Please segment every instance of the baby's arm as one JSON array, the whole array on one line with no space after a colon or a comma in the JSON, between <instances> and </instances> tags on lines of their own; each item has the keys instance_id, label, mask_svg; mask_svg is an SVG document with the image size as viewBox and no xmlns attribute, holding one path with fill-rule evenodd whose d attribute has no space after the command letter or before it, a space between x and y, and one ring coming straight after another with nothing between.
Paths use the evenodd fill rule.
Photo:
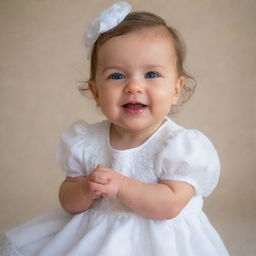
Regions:
<instances>
[{"instance_id":1,"label":"baby's arm","mask_svg":"<svg viewBox=\"0 0 256 256\"><path fill-rule=\"evenodd\" d=\"M120 174L111 169L98 166L90 177L90 181L101 183L99 179L109 179L109 182L98 187L99 191L104 195L118 197L121 201L135 212L143 217L162 220L176 217L189 201L192 197L194 193L194 188L188 183L178 181L162 180L156 184L145 183Z\"/></svg>"},{"instance_id":2,"label":"baby's arm","mask_svg":"<svg viewBox=\"0 0 256 256\"><path fill-rule=\"evenodd\" d=\"M89 181L88 176L81 176L73 178L69 177L66 178L60 187L59 194L59 198L61 205L66 212L73 214L79 213L85 211L90 208L94 200L102 196L102 195L98 188L100 185L91 181ZM104 185L105 181L106 180L102 179L100 180Z\"/></svg>"},{"instance_id":3,"label":"baby's arm","mask_svg":"<svg viewBox=\"0 0 256 256\"><path fill-rule=\"evenodd\" d=\"M176 217L181 211L189 201L192 197L194 193L194 188L190 185L184 182L175 181L163 180L156 184L152 184L146 183L131 179L128 179L124 186L119 190L118 197L128 206L134 211L143 216L149 218L162 220L169 219Z\"/></svg>"}]
</instances>

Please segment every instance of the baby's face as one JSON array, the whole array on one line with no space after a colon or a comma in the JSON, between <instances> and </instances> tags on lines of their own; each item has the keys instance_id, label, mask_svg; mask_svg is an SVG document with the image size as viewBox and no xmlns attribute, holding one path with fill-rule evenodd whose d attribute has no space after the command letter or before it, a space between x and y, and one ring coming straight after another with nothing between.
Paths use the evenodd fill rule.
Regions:
<instances>
[{"instance_id":1,"label":"baby's face","mask_svg":"<svg viewBox=\"0 0 256 256\"><path fill-rule=\"evenodd\" d=\"M161 33L151 28L146 30L136 32L132 32L124 35L111 38L99 48L98 55L98 63L95 81L90 82L90 86L98 105L107 118L112 121L113 124L129 130L134 131L157 128L163 122L164 118L168 113L172 105L177 103L184 81L183 77L178 77L176 67L176 56L172 41L166 33Z\"/></svg>"}]
</instances>

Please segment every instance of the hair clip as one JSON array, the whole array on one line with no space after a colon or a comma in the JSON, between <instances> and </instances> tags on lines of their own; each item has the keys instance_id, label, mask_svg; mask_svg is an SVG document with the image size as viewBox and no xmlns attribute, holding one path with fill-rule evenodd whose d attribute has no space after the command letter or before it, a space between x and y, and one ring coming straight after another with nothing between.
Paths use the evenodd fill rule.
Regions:
<instances>
[{"instance_id":1,"label":"hair clip","mask_svg":"<svg viewBox=\"0 0 256 256\"><path fill-rule=\"evenodd\" d=\"M97 18L93 21L91 23L85 35L84 40L86 47L91 47L95 42L99 36L101 34L113 28L122 22L127 15L128 15L132 8L132 6L128 3L124 1L123 1L113 4L112 6L105 10L101 12Z\"/></svg>"}]
</instances>

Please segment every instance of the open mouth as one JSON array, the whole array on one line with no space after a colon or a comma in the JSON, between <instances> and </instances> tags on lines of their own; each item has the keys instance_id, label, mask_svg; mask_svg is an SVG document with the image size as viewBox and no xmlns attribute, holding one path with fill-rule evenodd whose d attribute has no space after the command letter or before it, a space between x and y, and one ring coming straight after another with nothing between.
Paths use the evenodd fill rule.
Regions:
<instances>
[{"instance_id":1,"label":"open mouth","mask_svg":"<svg viewBox=\"0 0 256 256\"><path fill-rule=\"evenodd\" d=\"M147 105L140 103L128 103L123 105L122 106L122 107L130 109L136 109L134 110L138 109L145 108L147 107Z\"/></svg>"},{"instance_id":2,"label":"open mouth","mask_svg":"<svg viewBox=\"0 0 256 256\"><path fill-rule=\"evenodd\" d=\"M129 102L123 105L122 106L125 112L129 114L135 115L143 113L148 107L148 105L138 102Z\"/></svg>"}]
</instances>

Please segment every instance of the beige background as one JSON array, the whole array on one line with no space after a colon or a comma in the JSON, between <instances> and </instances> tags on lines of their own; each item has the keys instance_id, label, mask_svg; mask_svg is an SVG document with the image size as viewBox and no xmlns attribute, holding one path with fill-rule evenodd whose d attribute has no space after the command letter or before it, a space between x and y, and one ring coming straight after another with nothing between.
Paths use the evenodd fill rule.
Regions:
<instances>
[{"instance_id":1,"label":"beige background","mask_svg":"<svg viewBox=\"0 0 256 256\"><path fill-rule=\"evenodd\" d=\"M1 83L0 114L1 149L0 206L0 231L16 226L48 210L58 206L57 193L63 174L55 161L55 149L60 133L77 119L84 119L91 123L104 118L95 107L93 101L80 95L76 89L77 82L88 78L88 63L82 41L82 36L88 24L102 8L108 7L114 0L0 0L1 47L0 56ZM133 1L134 9L152 11L162 16L182 33L188 47L187 68L197 77L198 85L196 93L179 114L172 118L184 126L201 130L208 135L217 148L222 164L222 173L219 185L213 194L206 200L205 210L233 256L256 255L256 209L255 132L256 117L255 110L255 78L256 38L255 28L256 22L256 0L225 0L219 1L179 0Z\"/></svg>"}]
</instances>

